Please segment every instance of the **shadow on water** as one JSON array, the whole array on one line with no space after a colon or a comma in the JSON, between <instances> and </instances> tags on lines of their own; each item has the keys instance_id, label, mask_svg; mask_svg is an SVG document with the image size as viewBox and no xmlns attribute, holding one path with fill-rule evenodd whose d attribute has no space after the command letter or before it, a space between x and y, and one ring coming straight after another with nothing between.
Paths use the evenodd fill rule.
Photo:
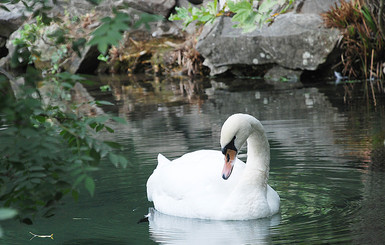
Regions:
<instances>
[{"instance_id":1,"label":"shadow on water","mask_svg":"<svg viewBox=\"0 0 385 245\"><path fill-rule=\"evenodd\" d=\"M9 220L4 226L6 233L4 238L5 244L41 244L42 240L29 240L29 231L38 234L54 234L55 239L49 242L53 244L143 244L154 243L177 244L213 244L217 243L238 244L336 243L381 244L385 241L385 174L384 170L385 108L380 102L376 108L368 106L366 102L344 103L344 87L331 85L303 86L295 89L289 88L271 89L273 85L250 79L242 82L253 84L251 89L235 92L229 92L229 81L214 78L201 81L197 79L180 78L112 77L102 78L99 85L88 88L95 98L114 102L116 106L103 107L104 111L116 114L127 119L127 125L114 125L115 132L111 139L123 144L130 166L126 169L116 169L105 163L94 176L97 187L94 198L84 196L76 203L69 199L59 207L57 214L49 219L37 218L32 226L26 226ZM271 148L270 184L281 196L281 214L276 218L242 222L232 222L186 219L163 215L151 209L150 223L136 224L152 206L146 199L146 181L156 166L156 157L159 152L171 159L178 157L187 152L202 149L219 150L220 129L224 120L230 115L238 112L249 113L260 119L265 128ZM100 92L100 85L109 85L110 91ZM240 156L244 161L246 152L242 150Z\"/></svg>"}]
</instances>

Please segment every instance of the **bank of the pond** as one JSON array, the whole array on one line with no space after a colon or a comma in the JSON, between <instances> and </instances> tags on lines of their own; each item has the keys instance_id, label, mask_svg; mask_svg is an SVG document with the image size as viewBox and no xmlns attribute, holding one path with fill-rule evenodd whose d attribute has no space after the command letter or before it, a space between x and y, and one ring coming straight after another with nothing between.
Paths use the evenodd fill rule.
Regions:
<instances>
[{"instance_id":1,"label":"bank of the pond","mask_svg":"<svg viewBox=\"0 0 385 245\"><path fill-rule=\"evenodd\" d=\"M303 81L303 76L317 76L324 79L333 77L337 74L376 79L383 79L383 36L380 31L382 22L374 21L380 5L356 0L348 1L298 1L291 5L285 13L273 8L271 14L278 13L272 17L271 22L249 33L243 32L241 28L235 28L230 15L222 14L223 10L218 6L219 17L211 23L206 23L201 29L193 24L184 30L181 21L167 21L170 14L183 8L191 12L186 17L200 12L193 12L192 8L205 9L211 1L151 1L145 0L138 4L134 1L127 0L120 5L114 1L104 1L97 7L84 0L79 0L74 3L60 2L55 6L47 6L44 19L24 21L31 15L19 4L5 4L9 12L0 9L0 38L0 55L4 57L0 61L0 67L7 69L16 65L23 66L32 63L36 68L51 71L55 67L54 72L67 71L74 73L115 73L128 74L145 72L149 74L166 75L184 74L191 75L222 75L263 77L267 80L278 81ZM109 22L112 28L118 21L124 28L117 32L106 33L105 39L101 39L103 26ZM93 41L99 47L84 45L100 33L99 42ZM336 16L346 16L346 25L341 26ZM108 4L121 9L121 14L111 12ZM384 90L381 81L381 86L373 86L373 90ZM30 59L26 59L25 49L33 55ZM58 20L45 18L45 16L55 15ZM100 47L108 51L100 56ZM346 31L353 26L356 33ZM350 21L350 13L357 17ZM220 7L226 1L220 1ZM361 28L368 25L369 29ZM52 21L46 26L48 20Z\"/></svg>"}]
</instances>

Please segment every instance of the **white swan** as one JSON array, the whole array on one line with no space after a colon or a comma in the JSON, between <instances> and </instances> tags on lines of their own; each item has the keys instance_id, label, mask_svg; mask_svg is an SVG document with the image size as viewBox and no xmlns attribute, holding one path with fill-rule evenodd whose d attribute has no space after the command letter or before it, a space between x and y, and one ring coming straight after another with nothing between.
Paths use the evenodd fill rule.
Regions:
<instances>
[{"instance_id":1,"label":"white swan","mask_svg":"<svg viewBox=\"0 0 385 245\"><path fill-rule=\"evenodd\" d=\"M170 161L159 153L157 167L147 181L147 196L149 201L153 201L155 209L163 213L176 216L192 218L224 220L244 220L261 218L271 216L279 211L280 197L267 183L269 174L270 148L265 132L261 123L252 116L244 114L234 114L227 119L222 127L220 140L222 151L202 150L186 154L180 158ZM247 140L248 155L246 164L236 158L238 152ZM223 167L223 157L225 163Z\"/></svg>"}]
</instances>

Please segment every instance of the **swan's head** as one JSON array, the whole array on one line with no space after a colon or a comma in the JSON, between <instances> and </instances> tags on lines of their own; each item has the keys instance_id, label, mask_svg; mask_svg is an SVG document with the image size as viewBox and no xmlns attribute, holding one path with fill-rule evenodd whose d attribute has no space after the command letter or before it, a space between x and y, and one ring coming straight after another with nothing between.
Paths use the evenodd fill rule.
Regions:
<instances>
[{"instance_id":1,"label":"swan's head","mask_svg":"<svg viewBox=\"0 0 385 245\"><path fill-rule=\"evenodd\" d=\"M228 118L222 126L220 142L222 148L222 152L225 156L225 162L224 167L222 172L222 176L225 180L229 178L232 172L237 154L241 148L245 143L247 139L253 131L253 124L259 121L252 116L245 114L234 114Z\"/></svg>"}]
</instances>

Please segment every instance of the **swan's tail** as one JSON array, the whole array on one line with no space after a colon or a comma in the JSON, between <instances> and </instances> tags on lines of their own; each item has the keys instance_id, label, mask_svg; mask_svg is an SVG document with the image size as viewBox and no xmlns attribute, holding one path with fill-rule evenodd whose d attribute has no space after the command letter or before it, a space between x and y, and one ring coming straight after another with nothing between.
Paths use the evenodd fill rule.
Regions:
<instances>
[{"instance_id":1,"label":"swan's tail","mask_svg":"<svg viewBox=\"0 0 385 245\"><path fill-rule=\"evenodd\" d=\"M171 161L161 154L159 152L158 157L158 167L162 166L162 165L170 163Z\"/></svg>"},{"instance_id":2,"label":"swan's tail","mask_svg":"<svg viewBox=\"0 0 385 245\"><path fill-rule=\"evenodd\" d=\"M149 201L153 201L153 195L155 191L156 193L157 188L156 183L159 182L159 176L160 178L159 171L163 171L160 169L167 164L171 162L171 161L166 158L166 157L159 153L158 156L158 164L156 168L152 174L147 181L147 185L146 183L147 189L147 197Z\"/></svg>"}]
</instances>

